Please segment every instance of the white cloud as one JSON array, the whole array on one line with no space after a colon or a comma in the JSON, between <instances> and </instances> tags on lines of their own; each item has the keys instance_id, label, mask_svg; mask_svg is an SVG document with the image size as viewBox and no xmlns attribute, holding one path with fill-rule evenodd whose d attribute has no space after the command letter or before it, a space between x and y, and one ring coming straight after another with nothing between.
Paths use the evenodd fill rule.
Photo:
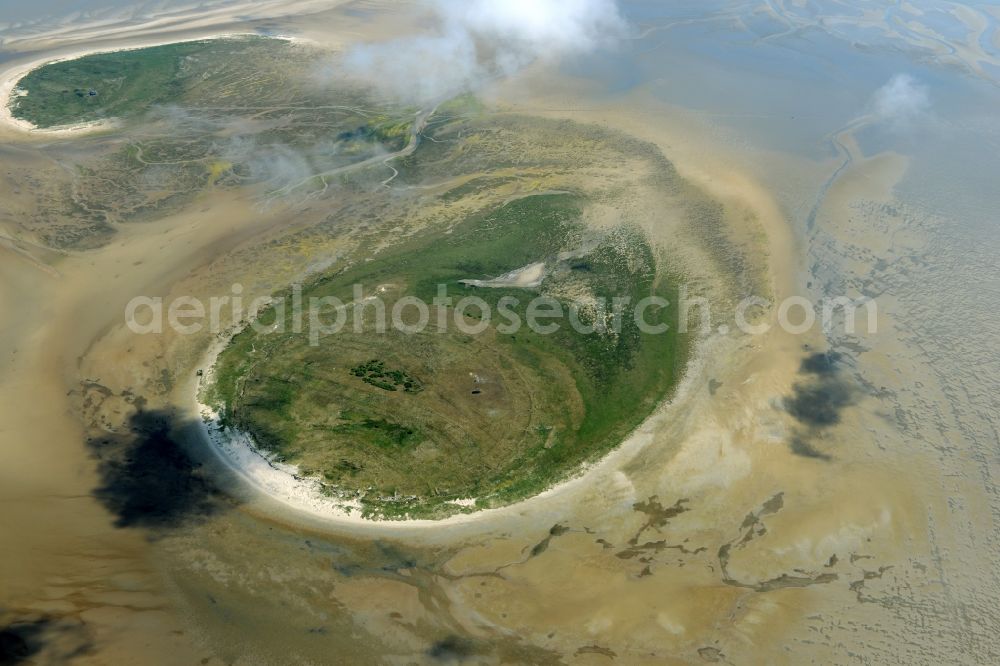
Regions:
<instances>
[{"instance_id":1,"label":"white cloud","mask_svg":"<svg viewBox=\"0 0 1000 666\"><path fill-rule=\"evenodd\" d=\"M432 6L440 22L438 34L413 37L355 47L345 56L344 63L349 73L395 96L411 100L424 101L474 88L489 77L510 74L537 59L554 60L591 51L602 46L611 44L625 33L626 24L613 0L435 0Z\"/></svg>"},{"instance_id":2,"label":"white cloud","mask_svg":"<svg viewBox=\"0 0 1000 666\"><path fill-rule=\"evenodd\" d=\"M896 74L887 83L876 91L872 99L872 108L875 115L882 121L897 126L907 126L928 111L930 107L929 89L908 74Z\"/></svg>"}]
</instances>

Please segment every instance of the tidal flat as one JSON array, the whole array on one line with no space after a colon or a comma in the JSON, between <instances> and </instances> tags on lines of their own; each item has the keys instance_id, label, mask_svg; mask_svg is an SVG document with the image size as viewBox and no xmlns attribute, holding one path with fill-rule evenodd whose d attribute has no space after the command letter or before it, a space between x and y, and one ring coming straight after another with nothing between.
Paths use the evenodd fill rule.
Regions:
<instances>
[{"instance_id":1,"label":"tidal flat","mask_svg":"<svg viewBox=\"0 0 1000 666\"><path fill-rule=\"evenodd\" d=\"M908 4L873 12L848 4L620 3L629 31L615 53L594 52L567 63L536 61L439 106L405 103L330 74L324 63L362 42L402 44L412 32L433 36L440 25L423 5L318 1L205 5L198 11L171 5L5 26L2 68L12 79L55 59L239 34L294 36L295 40L252 40L285 55L231 59L211 85L234 75L233 98L164 105L75 132L0 125L0 308L13 314L0 329L0 416L4 425L0 525L0 631L5 659L57 663L803 663L991 663L997 656L995 438L995 308L988 307L997 273L988 176L994 172L996 16L978 4L923 12ZM302 512L254 488L207 450L195 397L207 350L229 343L230 333L135 335L121 317L132 297L231 296L238 282L245 300L282 293L296 283L339 291L347 273L410 293L432 272L485 298L558 285L475 287L532 264L560 267L564 279L588 272L558 254L590 247L625 230L655 265L667 294L679 279L723 309L743 295L868 294L880 303L878 335L710 333L681 346L685 365L633 382L654 404L621 408L591 384L587 350L553 344L513 402L563 372L559 406L537 405L542 425L585 418L585 401L607 410L614 434L486 508L452 504L459 514L443 520L339 522ZM372 396L372 412L323 424L393 450L416 451L423 421L381 399L425 399L450 379L422 372L396 344L374 354L345 339L344 362L318 397ZM570 230L549 248L532 230L508 261L485 255L476 267L448 259L446 238L522 202L548 200L572 210ZM901 72L927 88L927 104L904 128L873 112L879 89ZM308 379L308 349L291 346L304 362L262 368L268 381ZM259 63L262 80L260 109L240 95ZM519 360L512 342L486 340L489 354ZM281 410L260 403L260 421L287 428ZM347 110L310 108L328 98L349 99ZM640 345L638 354L676 351Z\"/></svg>"}]
</instances>

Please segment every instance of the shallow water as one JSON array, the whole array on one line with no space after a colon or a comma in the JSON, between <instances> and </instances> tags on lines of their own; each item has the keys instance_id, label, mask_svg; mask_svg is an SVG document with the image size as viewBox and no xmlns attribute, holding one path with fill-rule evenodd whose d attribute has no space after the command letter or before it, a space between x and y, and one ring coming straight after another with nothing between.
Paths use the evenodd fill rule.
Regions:
<instances>
[{"instance_id":1,"label":"shallow water","mask_svg":"<svg viewBox=\"0 0 1000 666\"><path fill-rule=\"evenodd\" d=\"M230 213L192 214L128 236L111 251L48 261L71 281L68 287L9 254L0 255L0 305L22 316L0 336L4 361L5 534L0 621L29 643L35 623L44 630L39 654L75 654L82 664L126 660L157 645L158 661L184 663L397 663L456 660L595 663L613 653L621 663L728 660L734 663L857 663L991 663L998 659L1000 498L997 488L1000 296L1000 188L1000 83L992 6L924 2L884 8L861 2L624 2L636 38L608 51L525 75L525 85L498 88L510 105L602 123L653 139L683 170L685 158L723 191L774 198L773 223L789 225L796 241L770 258L795 291L815 297L862 294L877 299L879 332L780 339L756 349L749 344L706 362L698 396L666 426L649 429L647 446L582 489L529 505L491 525L423 536L339 534L320 525L290 527L273 511L217 491L185 460L158 457L157 428L140 422L138 454L171 471L180 521L135 523L134 505L107 500L119 493L130 501L134 466L122 478L95 467L79 418L59 399L94 379L92 405L102 400L124 414L130 399L97 389L127 371L128 357L104 338L128 293L144 284L164 289L236 245L213 220L264 219L244 202L216 202ZM131 21L169 5L98 2L81 7L43 1L5 10L5 39L48 30L108 6ZM880 87L902 72L926 89L929 102L910 117L864 120ZM236 24L281 31L336 30L349 18L377 24L386 7L353 3L320 19L270 18ZM189 234L212 236L211 249L195 257L184 254ZM163 272L142 267L153 255ZM20 54L0 51L0 63Z\"/></svg>"}]
</instances>

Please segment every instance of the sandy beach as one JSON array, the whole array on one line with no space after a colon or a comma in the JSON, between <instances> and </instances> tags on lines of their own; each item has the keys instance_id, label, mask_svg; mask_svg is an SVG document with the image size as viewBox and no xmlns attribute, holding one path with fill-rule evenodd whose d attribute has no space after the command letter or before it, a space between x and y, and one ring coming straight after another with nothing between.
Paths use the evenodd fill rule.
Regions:
<instances>
[{"instance_id":1,"label":"sandy beach","mask_svg":"<svg viewBox=\"0 0 1000 666\"><path fill-rule=\"evenodd\" d=\"M272 519L313 528L322 527L347 530L353 533L372 535L391 533L409 534L421 530L453 532L459 526L491 530L491 522L519 516L558 497L572 502L573 493L582 491L594 483L595 477L613 477L619 468L652 442L658 429L676 419L677 413L690 408L694 390L704 382L703 370L705 354L719 354L727 343L720 339L704 340L695 353L674 395L617 447L597 462L586 466L571 477L526 500L501 508L477 510L438 520L412 519L402 520L368 519L361 516L361 506L356 500L324 497L319 479L303 477L294 466L277 462L265 452L260 451L248 434L221 428L218 412L198 399L201 387L211 382L215 360L231 339L231 334L226 334L209 349L198 366L204 372L193 380L191 392L200 427L201 445L213 453L226 468L241 479L264 500L258 506ZM475 501L463 502L467 507Z\"/></svg>"}]
</instances>

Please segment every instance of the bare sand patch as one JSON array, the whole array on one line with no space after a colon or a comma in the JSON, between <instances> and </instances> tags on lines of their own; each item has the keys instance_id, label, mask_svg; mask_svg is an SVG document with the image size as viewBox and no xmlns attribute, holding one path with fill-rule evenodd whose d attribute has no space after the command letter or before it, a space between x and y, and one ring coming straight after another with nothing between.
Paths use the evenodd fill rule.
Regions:
<instances>
[{"instance_id":1,"label":"bare sand patch","mask_svg":"<svg viewBox=\"0 0 1000 666\"><path fill-rule=\"evenodd\" d=\"M546 262L536 262L489 280L467 279L459 281L470 286L493 288L532 288L540 286L546 274Z\"/></svg>"}]
</instances>

